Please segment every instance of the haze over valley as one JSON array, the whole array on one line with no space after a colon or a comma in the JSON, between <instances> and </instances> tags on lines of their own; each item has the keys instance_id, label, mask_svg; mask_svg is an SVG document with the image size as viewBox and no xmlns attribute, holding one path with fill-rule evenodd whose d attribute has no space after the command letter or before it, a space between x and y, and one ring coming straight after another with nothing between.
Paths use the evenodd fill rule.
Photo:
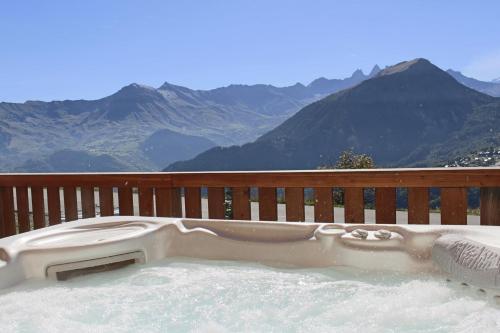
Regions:
<instances>
[{"instance_id":1,"label":"haze over valley","mask_svg":"<svg viewBox=\"0 0 500 333\"><path fill-rule=\"evenodd\" d=\"M486 145L498 146L498 97L500 93L500 83L476 80L453 70L442 71L425 60L417 60L396 75L390 75L399 65L381 69L376 65L367 75L358 69L345 79L319 78L306 85L300 83L285 87L266 85L232 85L210 90L194 90L166 82L157 88L134 83L122 88L112 95L97 100L29 101L22 103L0 103L0 170L26 172L126 171L183 170L233 170L291 168L315 168L322 163L333 160L340 151L351 148L371 154L380 165L432 165ZM417 67L428 72L395 79Z\"/></svg>"},{"instance_id":2,"label":"haze over valley","mask_svg":"<svg viewBox=\"0 0 500 333\"><path fill-rule=\"evenodd\" d=\"M211 90L195 90L167 83L157 88L133 83L124 87L114 94L98 100L69 100L48 102L30 101L23 103L0 103L0 171L30 171L35 172L58 171L141 171L160 170L172 162L191 158L213 146L226 146L250 142L278 125L306 105L330 94L355 85L377 73L379 69L376 65L367 76L358 69L347 79L331 79L319 78L306 86L299 83L286 87L275 87L271 85L232 85ZM57 163L54 154L59 157L69 154L76 157L80 151L83 158L73 166Z\"/></svg>"}]
</instances>

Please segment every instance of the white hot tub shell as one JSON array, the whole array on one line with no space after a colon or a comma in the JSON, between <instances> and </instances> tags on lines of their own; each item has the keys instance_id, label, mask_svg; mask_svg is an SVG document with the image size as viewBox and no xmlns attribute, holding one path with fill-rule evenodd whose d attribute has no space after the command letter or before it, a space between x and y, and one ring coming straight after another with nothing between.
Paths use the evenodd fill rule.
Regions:
<instances>
[{"instance_id":1,"label":"white hot tub shell","mask_svg":"<svg viewBox=\"0 0 500 333\"><path fill-rule=\"evenodd\" d=\"M152 262L168 257L188 257L204 259L252 261L274 266L287 267L322 267L342 265L371 270L388 270L404 272L441 272L451 279L478 287L494 295L500 295L500 227L486 226L391 225L367 225L320 223L297 223L211 220L176 218L160 218L114 216L79 220L0 239L0 288L4 288L32 278L58 278L63 273L107 267L123 263L137 263Z\"/></svg>"}]
</instances>

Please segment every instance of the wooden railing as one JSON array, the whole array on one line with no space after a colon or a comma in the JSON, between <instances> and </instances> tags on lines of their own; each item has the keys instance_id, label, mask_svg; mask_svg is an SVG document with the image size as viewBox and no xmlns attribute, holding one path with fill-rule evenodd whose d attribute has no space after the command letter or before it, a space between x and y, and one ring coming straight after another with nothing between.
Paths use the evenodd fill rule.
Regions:
<instances>
[{"instance_id":1,"label":"wooden railing","mask_svg":"<svg viewBox=\"0 0 500 333\"><path fill-rule=\"evenodd\" d=\"M439 168L435 169L393 169L243 172L150 173L54 174L0 174L0 236L7 236L67 221L97 216L129 215L202 218L202 192L208 195L208 218L225 219L226 192L229 188L232 219L251 220L250 188L257 188L259 200L258 208L260 220L277 221L277 188L284 189L287 221L305 221L304 188L310 188L314 198L314 222L334 222L334 207L333 188L343 188L345 223L365 223L363 188L375 188L375 223L396 223L396 188L408 188L408 222L416 224L429 224L429 188L440 188L441 224L467 224L467 188L478 187L481 192L480 223L486 225L500 225L500 168ZM134 211L134 196L138 202L138 211ZM181 202L184 195L184 210Z\"/></svg>"}]
</instances>

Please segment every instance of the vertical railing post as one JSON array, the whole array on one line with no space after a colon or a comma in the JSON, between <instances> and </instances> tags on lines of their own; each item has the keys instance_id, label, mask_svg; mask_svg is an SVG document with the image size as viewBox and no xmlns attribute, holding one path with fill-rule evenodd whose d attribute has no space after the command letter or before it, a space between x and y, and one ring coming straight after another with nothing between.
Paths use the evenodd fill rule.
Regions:
<instances>
[{"instance_id":1,"label":"vertical railing post","mask_svg":"<svg viewBox=\"0 0 500 333\"><path fill-rule=\"evenodd\" d=\"M376 188L375 197L375 219L377 224L396 224L396 188L391 187L389 188Z\"/></svg>"},{"instance_id":2,"label":"vertical railing post","mask_svg":"<svg viewBox=\"0 0 500 333\"><path fill-rule=\"evenodd\" d=\"M429 189L424 187L415 187L411 188L408 188L408 224L429 224L430 217L429 214Z\"/></svg>"},{"instance_id":3,"label":"vertical railing post","mask_svg":"<svg viewBox=\"0 0 500 333\"><path fill-rule=\"evenodd\" d=\"M278 217L277 206L277 199L276 188L272 187L260 187L259 190L259 219L263 221L277 221Z\"/></svg>"},{"instance_id":4,"label":"vertical railing post","mask_svg":"<svg viewBox=\"0 0 500 333\"><path fill-rule=\"evenodd\" d=\"M466 188L461 187L451 188L447 187L443 187L441 190L441 200L440 204L441 212L441 224L446 225L467 225L467 192Z\"/></svg>"},{"instance_id":5,"label":"vertical railing post","mask_svg":"<svg viewBox=\"0 0 500 333\"><path fill-rule=\"evenodd\" d=\"M0 233L1 231L0 237L4 237L9 236L16 234L15 216L14 209L14 204L13 187L10 186L6 187L0 187Z\"/></svg>"},{"instance_id":6,"label":"vertical railing post","mask_svg":"<svg viewBox=\"0 0 500 333\"><path fill-rule=\"evenodd\" d=\"M364 188L344 188L344 207L345 223L365 223L364 204Z\"/></svg>"},{"instance_id":7,"label":"vertical railing post","mask_svg":"<svg viewBox=\"0 0 500 333\"><path fill-rule=\"evenodd\" d=\"M66 186L63 188L64 194L63 193L64 206L65 218L65 222L77 220L78 218L77 195L75 186Z\"/></svg>"},{"instance_id":8,"label":"vertical railing post","mask_svg":"<svg viewBox=\"0 0 500 333\"><path fill-rule=\"evenodd\" d=\"M186 217L191 218L202 218L201 193L201 187L184 187L185 203L185 212Z\"/></svg>"},{"instance_id":9,"label":"vertical railing post","mask_svg":"<svg viewBox=\"0 0 500 333\"><path fill-rule=\"evenodd\" d=\"M100 216L113 216L114 214L113 188L109 186L100 186L99 189L99 200Z\"/></svg>"},{"instance_id":10,"label":"vertical railing post","mask_svg":"<svg viewBox=\"0 0 500 333\"><path fill-rule=\"evenodd\" d=\"M500 188L498 187L495 188L491 187L483 187L480 191L480 221L481 225L493 225L500 226Z\"/></svg>"},{"instance_id":11,"label":"vertical railing post","mask_svg":"<svg viewBox=\"0 0 500 333\"><path fill-rule=\"evenodd\" d=\"M49 225L53 225L61 223L61 214L60 195L60 191L59 187L56 187L52 186L47 188L48 216L49 214Z\"/></svg>"},{"instance_id":12,"label":"vertical railing post","mask_svg":"<svg viewBox=\"0 0 500 333\"><path fill-rule=\"evenodd\" d=\"M238 220L251 220L251 211L250 192L250 188L246 187L232 187L232 199L233 219Z\"/></svg>"},{"instance_id":13,"label":"vertical railing post","mask_svg":"<svg viewBox=\"0 0 500 333\"><path fill-rule=\"evenodd\" d=\"M163 217L182 217L182 205L180 189L179 188L165 187L155 187L156 212L156 216Z\"/></svg>"},{"instance_id":14,"label":"vertical railing post","mask_svg":"<svg viewBox=\"0 0 500 333\"><path fill-rule=\"evenodd\" d=\"M154 202L153 204L154 191L152 187L139 186L138 190L139 200L139 215L142 216L154 216Z\"/></svg>"},{"instance_id":15,"label":"vertical railing post","mask_svg":"<svg viewBox=\"0 0 500 333\"><path fill-rule=\"evenodd\" d=\"M45 215L44 189L40 186L31 187L31 195L32 203L33 219L34 229L38 229L42 228L46 226Z\"/></svg>"},{"instance_id":16,"label":"vertical railing post","mask_svg":"<svg viewBox=\"0 0 500 333\"><path fill-rule=\"evenodd\" d=\"M301 222L305 221L304 193L304 188L300 187L286 187L285 190L286 215L286 220L291 222L297 221Z\"/></svg>"},{"instance_id":17,"label":"vertical railing post","mask_svg":"<svg viewBox=\"0 0 500 333\"><path fill-rule=\"evenodd\" d=\"M96 216L95 209L95 200L94 187L92 186L82 186L81 189L81 195L82 217L85 218L91 218Z\"/></svg>"},{"instance_id":18,"label":"vertical railing post","mask_svg":"<svg viewBox=\"0 0 500 333\"><path fill-rule=\"evenodd\" d=\"M28 188L25 186L17 186L16 189L17 208L18 224L18 229L19 233L24 232L30 231L29 205L29 201Z\"/></svg>"},{"instance_id":19,"label":"vertical railing post","mask_svg":"<svg viewBox=\"0 0 500 333\"><path fill-rule=\"evenodd\" d=\"M208 217L211 219L225 219L225 187L208 187Z\"/></svg>"},{"instance_id":20,"label":"vertical railing post","mask_svg":"<svg viewBox=\"0 0 500 333\"><path fill-rule=\"evenodd\" d=\"M130 187L119 187L118 190L119 213L119 215L126 216L133 216L134 214L133 197L133 189Z\"/></svg>"},{"instance_id":21,"label":"vertical railing post","mask_svg":"<svg viewBox=\"0 0 500 333\"><path fill-rule=\"evenodd\" d=\"M334 222L334 210L333 193L332 188L326 187L321 187L317 188L314 188L314 202L315 200L314 209L314 222Z\"/></svg>"}]
</instances>

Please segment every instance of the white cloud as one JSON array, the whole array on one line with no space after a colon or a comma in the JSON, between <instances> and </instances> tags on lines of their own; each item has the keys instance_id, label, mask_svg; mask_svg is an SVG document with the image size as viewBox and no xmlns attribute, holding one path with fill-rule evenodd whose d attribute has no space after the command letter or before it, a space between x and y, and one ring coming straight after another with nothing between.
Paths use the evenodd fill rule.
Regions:
<instances>
[{"instance_id":1,"label":"white cloud","mask_svg":"<svg viewBox=\"0 0 500 333\"><path fill-rule=\"evenodd\" d=\"M463 72L465 75L473 77L482 80L489 81L500 77L500 50L486 54L479 57L475 59L468 65L464 68Z\"/></svg>"}]
</instances>

